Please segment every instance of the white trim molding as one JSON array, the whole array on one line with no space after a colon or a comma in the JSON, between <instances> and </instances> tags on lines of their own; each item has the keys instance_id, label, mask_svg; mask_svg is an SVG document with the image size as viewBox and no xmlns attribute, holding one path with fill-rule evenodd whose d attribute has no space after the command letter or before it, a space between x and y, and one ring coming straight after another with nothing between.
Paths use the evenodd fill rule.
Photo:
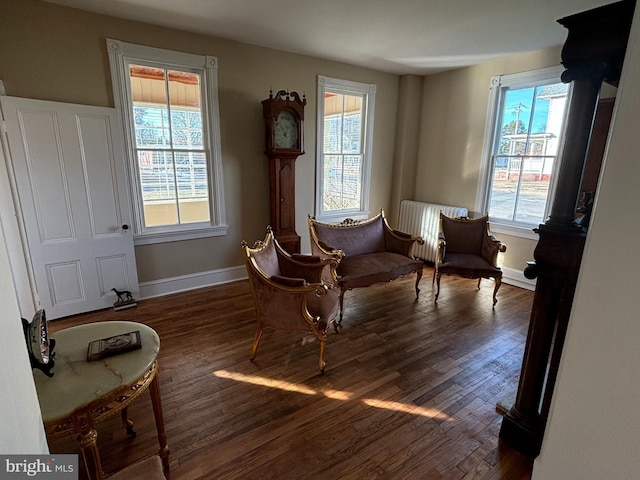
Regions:
<instances>
[{"instance_id":1,"label":"white trim molding","mask_svg":"<svg viewBox=\"0 0 640 480\"><path fill-rule=\"evenodd\" d=\"M245 265L232 267L224 268L175 277L166 278L145 282L139 284L140 295L141 299L152 298L185 291L243 280L248 278Z\"/></svg>"},{"instance_id":2,"label":"white trim molding","mask_svg":"<svg viewBox=\"0 0 640 480\"><path fill-rule=\"evenodd\" d=\"M318 93L317 98L317 110L316 185L315 214L317 219L326 222L340 221L346 218L359 219L366 219L369 215L369 207L372 161L372 155L375 103L376 92L377 88L375 84L364 83L318 75L317 82ZM346 210L339 210L327 212L323 211L324 179L324 129L325 93L328 89L330 92L363 97L363 109L362 128L363 132L362 145L361 197L359 207Z\"/></svg>"},{"instance_id":3,"label":"white trim molding","mask_svg":"<svg viewBox=\"0 0 640 480\"><path fill-rule=\"evenodd\" d=\"M126 184L130 186L134 217L134 235L136 245L166 242L197 238L226 235L228 227L225 216L224 193L219 111L218 86L218 61L216 57L174 51L123 42L118 40L107 38L106 42L110 65L115 107L123 117L123 130L128 167ZM202 80L203 133L207 154L210 212L210 221L188 224L149 227L144 224L143 206L135 156L135 140L132 128L131 94L129 84L129 65L133 63L181 68L201 74Z\"/></svg>"}]
</instances>

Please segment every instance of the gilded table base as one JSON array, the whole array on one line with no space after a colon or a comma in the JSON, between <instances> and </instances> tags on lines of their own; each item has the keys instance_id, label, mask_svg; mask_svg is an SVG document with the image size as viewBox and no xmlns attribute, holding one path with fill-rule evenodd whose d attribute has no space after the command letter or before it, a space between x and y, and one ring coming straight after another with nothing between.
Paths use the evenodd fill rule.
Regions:
<instances>
[{"instance_id":1,"label":"gilded table base","mask_svg":"<svg viewBox=\"0 0 640 480\"><path fill-rule=\"evenodd\" d=\"M97 400L77 411L74 415L58 422L45 422L45 430L47 435L51 437L61 437L75 434L83 457L90 480L104 480L104 474L97 445L97 432L94 425L119 412L128 435L135 435L133 428L134 423L128 418L128 406L142 394L145 390L149 389L160 448L159 453L164 469L168 471L169 465L168 459L169 451L165 430L157 371L157 362L154 362L147 372L131 387L112 392L108 396Z\"/></svg>"}]
</instances>

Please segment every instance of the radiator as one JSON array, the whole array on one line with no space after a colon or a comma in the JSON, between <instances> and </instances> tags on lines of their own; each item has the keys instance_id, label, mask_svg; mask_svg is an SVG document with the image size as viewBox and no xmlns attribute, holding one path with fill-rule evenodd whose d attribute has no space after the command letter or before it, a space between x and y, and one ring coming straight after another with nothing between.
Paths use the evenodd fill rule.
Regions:
<instances>
[{"instance_id":1,"label":"radiator","mask_svg":"<svg viewBox=\"0 0 640 480\"><path fill-rule=\"evenodd\" d=\"M468 210L462 207L448 206L426 203L409 200L402 200L400 208L398 230L416 236L422 237L425 241L424 245L414 244L413 251L414 256L423 260L431 262L436 262L439 230L439 213L441 212L446 216L454 218L468 215Z\"/></svg>"}]
</instances>

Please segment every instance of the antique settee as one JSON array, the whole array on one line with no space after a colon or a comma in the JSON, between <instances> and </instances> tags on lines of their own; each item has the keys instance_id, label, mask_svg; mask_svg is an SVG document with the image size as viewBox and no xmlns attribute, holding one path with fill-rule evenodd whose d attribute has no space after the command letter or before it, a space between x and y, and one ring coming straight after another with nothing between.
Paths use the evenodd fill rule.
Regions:
<instances>
[{"instance_id":1,"label":"antique settee","mask_svg":"<svg viewBox=\"0 0 640 480\"><path fill-rule=\"evenodd\" d=\"M352 288L366 287L379 282L387 282L415 272L417 276L415 286L416 298L419 294L419 282L422 276L423 263L410 255L414 242L423 243L422 239L390 228L382 209L377 215L367 220L357 221L348 219L338 224L323 223L310 216L308 218L312 254L321 258L333 258L339 261L335 278L323 278L327 282L332 282L338 285L342 293L340 300L340 324L343 316L344 293Z\"/></svg>"}]
</instances>

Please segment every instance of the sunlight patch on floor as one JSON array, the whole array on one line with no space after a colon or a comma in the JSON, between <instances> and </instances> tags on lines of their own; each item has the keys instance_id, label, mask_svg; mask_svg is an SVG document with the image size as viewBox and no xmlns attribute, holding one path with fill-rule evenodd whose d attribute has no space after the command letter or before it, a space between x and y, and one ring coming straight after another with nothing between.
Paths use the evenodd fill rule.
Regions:
<instances>
[{"instance_id":1,"label":"sunlight patch on floor","mask_svg":"<svg viewBox=\"0 0 640 480\"><path fill-rule=\"evenodd\" d=\"M320 394L331 399L346 401L354 398L355 394L352 392L329 389L318 391L302 385L281 380L276 380L256 375L250 375L222 370L218 370L213 373L216 377L256 385L309 395L316 395ZM392 410L409 414L444 420L453 420L451 417L436 409L430 409L411 404L366 398L361 400L365 405L377 408Z\"/></svg>"},{"instance_id":2,"label":"sunlight patch on floor","mask_svg":"<svg viewBox=\"0 0 640 480\"><path fill-rule=\"evenodd\" d=\"M393 410L405 413L450 421L453 420L451 417L436 409L430 409L411 404L381 400L373 399L363 399L362 402L371 407Z\"/></svg>"},{"instance_id":3,"label":"sunlight patch on floor","mask_svg":"<svg viewBox=\"0 0 640 480\"><path fill-rule=\"evenodd\" d=\"M229 379L251 384L273 388L277 388L283 390L310 395L314 395L318 393L310 388L289 382L279 380L275 380L255 375L250 375L239 373L231 372L224 370L219 370L214 372L214 375L220 378Z\"/></svg>"}]
</instances>

